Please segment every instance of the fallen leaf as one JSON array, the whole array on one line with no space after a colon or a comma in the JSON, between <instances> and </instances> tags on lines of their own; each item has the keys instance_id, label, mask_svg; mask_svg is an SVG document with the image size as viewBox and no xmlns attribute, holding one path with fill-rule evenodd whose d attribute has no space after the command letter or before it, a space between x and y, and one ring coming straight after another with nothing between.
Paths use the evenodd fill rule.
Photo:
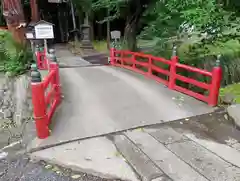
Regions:
<instances>
[{"instance_id":1,"label":"fallen leaf","mask_svg":"<svg viewBox=\"0 0 240 181\"><path fill-rule=\"evenodd\" d=\"M48 165L45 166L46 169L50 169L54 166L48 164Z\"/></svg>"},{"instance_id":2,"label":"fallen leaf","mask_svg":"<svg viewBox=\"0 0 240 181\"><path fill-rule=\"evenodd\" d=\"M77 179L81 177L80 175L72 175L71 178L73 179Z\"/></svg>"},{"instance_id":3,"label":"fallen leaf","mask_svg":"<svg viewBox=\"0 0 240 181\"><path fill-rule=\"evenodd\" d=\"M60 169L56 166L55 165L52 169L52 171L56 172L57 171Z\"/></svg>"},{"instance_id":4,"label":"fallen leaf","mask_svg":"<svg viewBox=\"0 0 240 181\"><path fill-rule=\"evenodd\" d=\"M121 155L117 150L115 153L116 158L117 157L121 156Z\"/></svg>"},{"instance_id":5,"label":"fallen leaf","mask_svg":"<svg viewBox=\"0 0 240 181\"><path fill-rule=\"evenodd\" d=\"M59 171L57 171L56 174L61 174L61 172Z\"/></svg>"}]
</instances>

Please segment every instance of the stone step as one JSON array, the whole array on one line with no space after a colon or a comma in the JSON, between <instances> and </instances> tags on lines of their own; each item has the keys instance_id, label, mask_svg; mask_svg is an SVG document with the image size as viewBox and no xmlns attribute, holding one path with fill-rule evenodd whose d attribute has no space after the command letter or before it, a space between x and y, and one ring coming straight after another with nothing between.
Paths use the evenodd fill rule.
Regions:
<instances>
[{"instance_id":1,"label":"stone step","mask_svg":"<svg viewBox=\"0 0 240 181\"><path fill-rule=\"evenodd\" d=\"M224 112L220 113L213 113L206 115L202 117L192 118L179 122L175 122L171 124L166 124L169 125L158 130L166 129L166 127L170 127L180 134L178 137L182 137L182 136L186 137L204 147L208 149L212 152L225 160L230 163L240 168L240 153L238 149L240 144L240 131L235 128L233 124L231 124L231 120L229 120Z\"/></svg>"},{"instance_id":2,"label":"stone step","mask_svg":"<svg viewBox=\"0 0 240 181\"><path fill-rule=\"evenodd\" d=\"M106 64L104 65L108 64L108 55L104 53L97 53L95 54L84 56L82 58L87 61L93 64Z\"/></svg>"},{"instance_id":3,"label":"stone step","mask_svg":"<svg viewBox=\"0 0 240 181\"><path fill-rule=\"evenodd\" d=\"M139 176L141 180L148 181L154 180L155 179L165 181L171 181L162 171L162 170L157 167L139 148L124 135L120 134L121 135L114 135L111 139L115 145L120 154L125 158L130 165Z\"/></svg>"},{"instance_id":4,"label":"stone step","mask_svg":"<svg viewBox=\"0 0 240 181\"><path fill-rule=\"evenodd\" d=\"M151 135L146 132L142 130L137 130L129 131L126 133L127 137L137 145L138 145L141 150L160 168L161 168L163 172L169 176L172 180L177 181L207 181L207 179L199 173L197 172L191 167L169 150L163 143L170 140L168 137L171 137L171 135L175 138L176 138L177 134L172 131L168 130L162 132L163 128L162 130L158 132L158 140L154 139ZM187 139L172 139L172 141L184 142L188 140ZM174 143L172 142L167 142L170 143ZM169 133L167 132L170 131Z\"/></svg>"},{"instance_id":5,"label":"stone step","mask_svg":"<svg viewBox=\"0 0 240 181\"><path fill-rule=\"evenodd\" d=\"M240 161L239 142L240 134L238 130L236 130L230 120L228 120L224 112L216 113L201 116L193 117L192 118L165 124L165 125L157 128L143 129L162 144L166 146L173 153L211 181L234 180L240 180Z\"/></svg>"}]
</instances>

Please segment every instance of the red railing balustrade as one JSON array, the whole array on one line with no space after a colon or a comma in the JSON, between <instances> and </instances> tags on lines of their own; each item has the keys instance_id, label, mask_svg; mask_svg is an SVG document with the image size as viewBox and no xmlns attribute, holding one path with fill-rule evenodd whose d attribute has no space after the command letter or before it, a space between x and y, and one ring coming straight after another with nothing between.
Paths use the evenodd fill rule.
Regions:
<instances>
[{"instance_id":1,"label":"red railing balustrade","mask_svg":"<svg viewBox=\"0 0 240 181\"><path fill-rule=\"evenodd\" d=\"M41 79L41 75L38 71L36 66L35 70L33 67L31 73L32 81L31 85L32 89L32 100L34 117L36 126L37 134L38 138L43 139L47 138L50 134L49 126L51 122L52 118L53 115L58 105L60 104L61 100L61 90L60 86L59 67L57 63L58 62L51 62L51 60L47 60L49 63L49 67L48 74L42 81ZM43 67L44 67L45 70L46 65L46 63Z\"/></svg>"},{"instance_id":2,"label":"red railing balustrade","mask_svg":"<svg viewBox=\"0 0 240 181\"><path fill-rule=\"evenodd\" d=\"M216 106L218 103L218 99L222 76L222 70L218 62L211 72L190 66L182 64L178 62L178 57L174 55L170 60L164 59L166 58L157 57L143 53L133 52L125 50L117 50L113 48L110 51L110 64L114 66L125 68L144 75L157 81L164 84L169 87L169 89L175 90L188 95L205 102L212 106ZM202 82L179 74L177 70L180 68L190 72L199 74L207 77L212 80L209 83ZM208 91L207 95L202 94L178 85L177 85L176 81L178 80L187 83ZM159 73L167 77L166 79L156 76L153 72ZM167 69L162 68L156 65L156 62L169 68ZM139 57L143 60L138 60Z\"/></svg>"},{"instance_id":3,"label":"red railing balustrade","mask_svg":"<svg viewBox=\"0 0 240 181\"><path fill-rule=\"evenodd\" d=\"M38 67L38 69L43 70L44 70L48 69L47 65L48 66L47 52L45 48L44 47L43 51L40 51L40 48L36 48L36 53L35 51L37 65Z\"/></svg>"}]
</instances>

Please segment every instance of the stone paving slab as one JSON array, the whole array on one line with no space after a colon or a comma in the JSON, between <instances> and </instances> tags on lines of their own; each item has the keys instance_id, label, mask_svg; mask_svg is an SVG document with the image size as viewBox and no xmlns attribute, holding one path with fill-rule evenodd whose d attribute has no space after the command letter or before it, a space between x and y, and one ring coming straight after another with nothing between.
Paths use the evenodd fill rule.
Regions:
<instances>
[{"instance_id":1,"label":"stone paving slab","mask_svg":"<svg viewBox=\"0 0 240 181\"><path fill-rule=\"evenodd\" d=\"M119 179L131 181L136 181L138 180L137 176L130 166L126 163L122 156L118 152L112 142L106 138L102 137L98 137L100 138L96 138L83 141L78 141L63 145L32 153L31 156L32 159L48 161L50 163L59 165L76 170L82 172L109 179Z\"/></svg>"},{"instance_id":2,"label":"stone paving slab","mask_svg":"<svg viewBox=\"0 0 240 181\"><path fill-rule=\"evenodd\" d=\"M148 157L134 144L126 137L123 135L117 135L113 137L113 141L116 146L116 147L118 150L126 159L136 172L140 175L141 179L142 180L146 181L150 181L159 177L163 177L165 175L164 174Z\"/></svg>"},{"instance_id":3,"label":"stone paving slab","mask_svg":"<svg viewBox=\"0 0 240 181\"><path fill-rule=\"evenodd\" d=\"M170 144L175 142L179 142L184 141L189 139L183 135L182 135L177 132L172 128L167 126L163 126L163 127L153 129L149 128L143 129L151 135L161 143L165 145Z\"/></svg>"},{"instance_id":4,"label":"stone paving slab","mask_svg":"<svg viewBox=\"0 0 240 181\"><path fill-rule=\"evenodd\" d=\"M223 114L215 113L212 115L206 116L202 121L198 121L194 118L180 122L176 122L170 125L172 130L172 135L178 135L179 138L184 137L195 142L215 154L222 158L228 162L240 168L240 153L237 149L232 146L231 145L235 144L235 147L239 144L239 140L240 132L228 123L231 121L224 118ZM164 129L163 126L160 130ZM220 119L216 118L220 116ZM160 135L162 133L158 132ZM154 136L158 139L154 134Z\"/></svg>"},{"instance_id":5,"label":"stone paving slab","mask_svg":"<svg viewBox=\"0 0 240 181\"><path fill-rule=\"evenodd\" d=\"M210 152L205 148L200 146L196 143L192 141L187 141L185 142L175 143L167 145L167 148L170 150L195 169L200 173L210 180L213 181L225 181L227 180L236 181L240 180L240 169L236 167L232 167L232 165L225 161L221 159L221 158Z\"/></svg>"},{"instance_id":6,"label":"stone paving slab","mask_svg":"<svg viewBox=\"0 0 240 181\"><path fill-rule=\"evenodd\" d=\"M195 171L195 170L182 160L179 158L162 144L160 143L150 135L143 131L136 130L132 131L128 131L126 134L130 140L131 139L146 155L148 155L151 160L154 161L157 166L162 169L164 173L165 173L171 178L175 181L207 181L207 179L199 173ZM162 132L162 136L163 134L165 138L165 132ZM186 140L180 140L184 142ZM158 135L160 135L160 131Z\"/></svg>"}]
</instances>

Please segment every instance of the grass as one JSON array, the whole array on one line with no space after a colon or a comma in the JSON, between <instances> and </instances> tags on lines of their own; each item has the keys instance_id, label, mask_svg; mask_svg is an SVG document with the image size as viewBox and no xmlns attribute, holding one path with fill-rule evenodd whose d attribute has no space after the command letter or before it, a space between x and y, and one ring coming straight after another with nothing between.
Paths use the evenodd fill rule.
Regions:
<instances>
[{"instance_id":1,"label":"grass","mask_svg":"<svg viewBox=\"0 0 240 181\"><path fill-rule=\"evenodd\" d=\"M235 100L237 104L240 104L240 83L234 83L236 84L232 84L220 89L220 97L224 97L223 96L230 93L231 94L235 96Z\"/></svg>"},{"instance_id":2,"label":"grass","mask_svg":"<svg viewBox=\"0 0 240 181\"><path fill-rule=\"evenodd\" d=\"M93 43L94 48L99 52L106 53L108 52L107 45L107 44L106 40L103 40L99 41L95 40ZM153 40L141 40L141 39L137 41L138 47L150 47L155 46L155 45L157 41L157 39Z\"/></svg>"},{"instance_id":3,"label":"grass","mask_svg":"<svg viewBox=\"0 0 240 181\"><path fill-rule=\"evenodd\" d=\"M96 41L96 39L93 43L94 48L99 52L103 53L107 53L108 52L107 43L107 42L103 40L101 41Z\"/></svg>"}]
</instances>

